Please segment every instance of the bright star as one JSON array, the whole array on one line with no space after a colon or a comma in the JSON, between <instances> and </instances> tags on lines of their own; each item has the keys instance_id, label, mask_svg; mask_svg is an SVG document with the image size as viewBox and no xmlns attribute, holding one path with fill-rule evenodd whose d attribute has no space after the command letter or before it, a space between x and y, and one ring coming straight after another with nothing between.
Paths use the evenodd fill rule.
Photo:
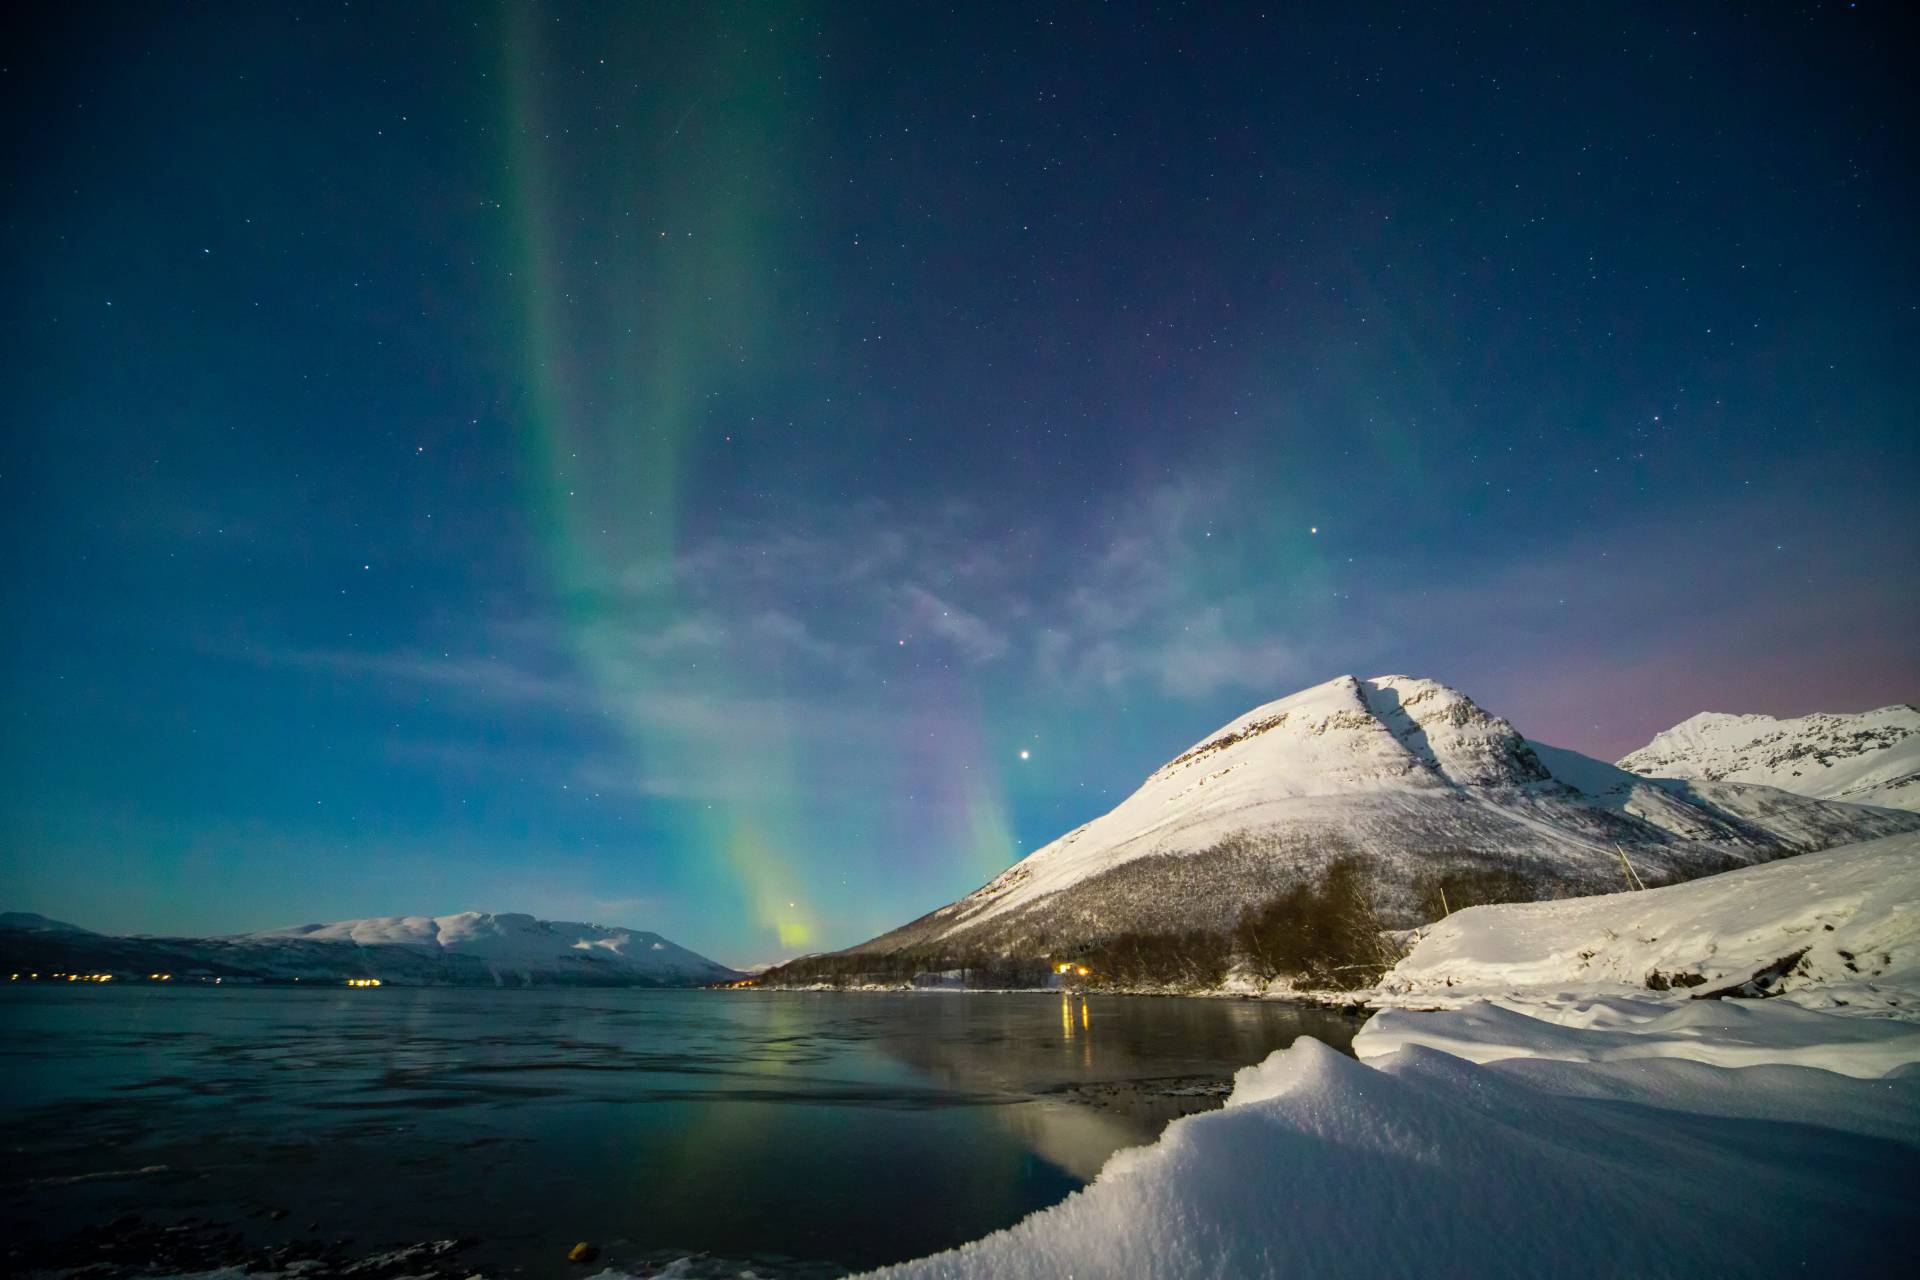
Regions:
<instances>
[{"instance_id":1,"label":"bright star","mask_svg":"<svg viewBox=\"0 0 1920 1280\"><path fill-rule=\"evenodd\" d=\"M1022 760L1026 760L1030 758L1030 751L1026 749L1019 750L1019 758Z\"/></svg>"}]
</instances>

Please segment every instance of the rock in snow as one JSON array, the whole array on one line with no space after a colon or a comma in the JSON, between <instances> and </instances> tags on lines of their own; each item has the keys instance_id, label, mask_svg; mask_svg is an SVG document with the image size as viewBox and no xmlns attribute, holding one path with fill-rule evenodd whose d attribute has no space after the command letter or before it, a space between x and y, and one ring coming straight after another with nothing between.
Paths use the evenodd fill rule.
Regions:
<instances>
[{"instance_id":1,"label":"rock in snow","mask_svg":"<svg viewBox=\"0 0 1920 1280\"><path fill-rule=\"evenodd\" d=\"M1620 767L1644 775L1666 778L1690 778L1763 784L1818 798L1920 811L1920 707L1896 705L1858 714L1816 714L1784 720L1767 716L1701 713L1657 735L1649 744L1619 761Z\"/></svg>"},{"instance_id":2,"label":"rock in snow","mask_svg":"<svg viewBox=\"0 0 1920 1280\"><path fill-rule=\"evenodd\" d=\"M1175 757L1112 811L1041 848L975 892L851 951L873 953L948 947L1015 953L1091 941L1118 931L1231 927L1241 908L1320 870L1335 857L1359 854L1373 866L1389 923L1418 924L1413 885L1423 872L1495 868L1524 876L1541 896L1604 892L1621 886L1620 845L1644 878L1678 879L1920 827L1913 815L1819 801L1773 788L1712 781L1652 780L1580 754L1528 741L1513 725L1438 682L1401 676L1342 677L1248 712Z\"/></svg>"},{"instance_id":3,"label":"rock in snow","mask_svg":"<svg viewBox=\"0 0 1920 1280\"><path fill-rule=\"evenodd\" d=\"M1920 1230L1920 1209L1910 1197L1920 1164L1920 1026L1902 1016L1866 1016L1831 993L1858 988L1857 975L1816 965L1780 1000L1697 1000L1689 991L1474 1002L1453 1011L1386 1010L1360 1031L1353 1061L1308 1038L1241 1072L1226 1110L1175 1121L1156 1144L1117 1153L1088 1188L1002 1232L956 1250L873 1273L898 1279L1142 1277L1457 1275L1767 1276L1904 1273ZM1779 930L1876 938L1888 955L1877 1008L1904 1016L1920 919L1909 868L1920 856L1920 840L1906 836L1665 890L1546 905L1570 911L1558 923L1621 930L1621 946L1665 947L1665 962L1699 973ZM1501 929L1521 907L1459 912L1459 937L1486 941L1479 949L1435 933L1408 958L1415 972L1434 972L1438 957L1468 955L1526 976L1566 972L1559 942L1543 928ZM1632 937L1657 919L1664 930L1691 911L1684 943ZM1767 873L1806 868L1796 880Z\"/></svg>"}]
</instances>

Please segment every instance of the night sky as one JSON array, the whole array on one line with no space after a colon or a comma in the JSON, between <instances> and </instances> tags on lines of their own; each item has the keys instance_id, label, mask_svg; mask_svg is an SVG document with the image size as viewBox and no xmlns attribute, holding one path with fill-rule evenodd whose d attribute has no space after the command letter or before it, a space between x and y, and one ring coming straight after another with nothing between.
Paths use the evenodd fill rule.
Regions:
<instances>
[{"instance_id":1,"label":"night sky","mask_svg":"<svg viewBox=\"0 0 1920 1280\"><path fill-rule=\"evenodd\" d=\"M1452 683L1537 738L1611 759L1695 711L1852 711L1920 697L1920 307L1910 13L1906 5L1304 7L246 4L48 6L12 17L2 60L6 131L0 902L112 931L221 932L372 914L508 910L650 928L734 964L849 944L945 902L1121 798L1153 767L1246 708L1343 673L1411 672Z\"/></svg>"}]
</instances>

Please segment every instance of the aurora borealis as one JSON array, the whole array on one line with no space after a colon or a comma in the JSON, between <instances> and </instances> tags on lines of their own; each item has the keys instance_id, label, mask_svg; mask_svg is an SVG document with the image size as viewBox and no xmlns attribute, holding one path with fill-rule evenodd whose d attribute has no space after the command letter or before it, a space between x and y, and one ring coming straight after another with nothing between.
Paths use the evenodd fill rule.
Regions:
<instances>
[{"instance_id":1,"label":"aurora borealis","mask_svg":"<svg viewBox=\"0 0 1920 1280\"><path fill-rule=\"evenodd\" d=\"M852 943L965 893L1032 848L1111 806L1149 770L1243 709L1344 672L1409 671L1450 682L1541 739L1612 759L1695 711L1863 710L1920 692L1915 208L1906 8L1365 11L1147 6L235 5L39 8L8 54L8 333L0 509L8 556L0 903L108 930L217 932L364 915L500 909L644 927L735 965Z\"/></svg>"}]
</instances>

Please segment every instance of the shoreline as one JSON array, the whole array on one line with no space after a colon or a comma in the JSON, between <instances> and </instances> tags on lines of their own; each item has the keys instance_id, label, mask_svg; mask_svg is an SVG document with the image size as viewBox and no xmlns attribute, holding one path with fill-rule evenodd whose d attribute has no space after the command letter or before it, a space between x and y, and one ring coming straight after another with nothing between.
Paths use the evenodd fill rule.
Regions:
<instances>
[{"instance_id":1,"label":"shoreline","mask_svg":"<svg viewBox=\"0 0 1920 1280\"><path fill-rule=\"evenodd\" d=\"M1374 997L1386 995L1373 989L1355 992L1254 992L1223 987L1207 989L1173 989L1157 987L1091 988L992 988L915 986L910 984L869 984L856 986L827 984L781 984L741 988L737 990L803 994L904 994L938 996L1003 995L1060 995L1070 997L1184 998L1210 1000L1238 1000L1287 1005L1366 1017L1385 1007L1400 1007L1372 1003Z\"/></svg>"}]
</instances>

